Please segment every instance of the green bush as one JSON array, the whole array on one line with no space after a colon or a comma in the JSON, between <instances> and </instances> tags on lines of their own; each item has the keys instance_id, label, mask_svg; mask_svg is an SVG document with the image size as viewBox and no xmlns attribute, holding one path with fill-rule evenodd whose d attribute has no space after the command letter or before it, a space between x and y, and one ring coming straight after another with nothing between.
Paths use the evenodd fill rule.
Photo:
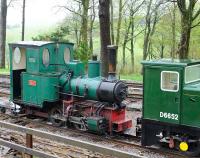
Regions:
<instances>
[{"instance_id":1,"label":"green bush","mask_svg":"<svg viewBox=\"0 0 200 158\"><path fill-rule=\"evenodd\" d=\"M68 42L68 39L67 41L66 37L69 33L69 28L67 27L61 27L57 28L54 32L46 33L41 35L35 36L37 37L33 37L31 38L35 41L48 41L63 42Z\"/></svg>"},{"instance_id":2,"label":"green bush","mask_svg":"<svg viewBox=\"0 0 200 158\"><path fill-rule=\"evenodd\" d=\"M91 57L92 53L92 52L88 46L87 43L83 42L80 42L79 46L76 47L78 48L75 48L74 58L80 60L84 63L86 64Z\"/></svg>"}]
</instances>

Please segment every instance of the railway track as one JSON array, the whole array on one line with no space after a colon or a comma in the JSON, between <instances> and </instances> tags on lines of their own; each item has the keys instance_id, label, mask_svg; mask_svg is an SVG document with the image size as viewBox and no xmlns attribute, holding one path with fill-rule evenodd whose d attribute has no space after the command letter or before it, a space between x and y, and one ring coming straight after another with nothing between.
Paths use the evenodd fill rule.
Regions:
<instances>
[{"instance_id":1,"label":"railway track","mask_svg":"<svg viewBox=\"0 0 200 158\"><path fill-rule=\"evenodd\" d=\"M97 158L108 158L111 156L106 156L98 153L94 153L89 151L85 149L80 148L59 143L46 139L38 138L40 137L35 137L34 140L33 148L36 150L52 155L53 155L59 158L79 157L82 158L86 157L91 158L92 158L95 154ZM30 127L36 129L41 128L41 124L43 126L45 125L43 124L38 123L36 126L36 121L31 121L25 117L18 117L20 118L15 117L11 117L7 115L1 115L0 120L6 120L6 122L13 123L17 125L18 125L30 128ZM0 134L0 138L4 140L15 142L17 144L25 146L26 145L25 142L21 141L25 138L24 133L17 132L17 133L14 131L10 131L6 129L1 129ZM9 155L13 154L16 155L16 153L17 151L14 152ZM45 129L45 131L50 131L49 129ZM52 131L50 132L55 133L55 128L54 131ZM46 125L44 128L47 127ZM23 153L22 156L23 158Z\"/></svg>"},{"instance_id":2,"label":"railway track","mask_svg":"<svg viewBox=\"0 0 200 158\"><path fill-rule=\"evenodd\" d=\"M124 149L126 151L133 151L139 154L140 155L147 155L147 157L154 157L154 155L159 155L155 157L184 157L179 153L174 151L168 150L159 150L156 148L141 147L139 138L138 138L134 136L118 137L119 138L113 137L97 136L97 135L81 131L78 131L74 129L62 128L54 127L47 122L46 120L34 119L29 119L25 117L18 117L18 118L8 115L1 114L0 116L0 120L9 120L9 122L20 125L25 126L31 127L35 129L43 130L55 133L59 133L62 135L83 139L86 141L91 141L95 143L102 143L106 145L112 146L114 148ZM141 83L127 82L128 87L130 92L134 92L131 94L129 93L128 99L142 99L142 95L141 91L143 90L143 86ZM3 96L8 97L9 95L9 75L4 76L0 75L0 96ZM39 148L42 149L41 145L43 141L39 141ZM53 150L57 151L58 149L53 148L52 150ZM21 136L19 136L19 141ZM4 90L7 89L8 91ZM59 156L59 153L55 153L58 154Z\"/></svg>"},{"instance_id":3,"label":"railway track","mask_svg":"<svg viewBox=\"0 0 200 158\"><path fill-rule=\"evenodd\" d=\"M178 152L165 149L152 148L148 147L142 147L140 144L140 140L138 137L125 135L116 137L106 136L101 136L94 134L82 131L79 131L71 128L67 128L55 127L49 124L46 120L36 119L31 119L24 116L20 117L13 116L8 114L1 114L0 116L0 120L5 120L11 123L40 130L55 133L69 137L76 138L80 139L81 140L99 144L111 147L114 149L119 149L127 152L127 151L135 153L138 153L138 156L151 157L157 157L161 158L170 157L174 157L178 158L185 157ZM61 156L61 157L66 157L66 155L64 156L60 152L62 152L67 148L62 146L63 151L62 149L59 153L57 147L58 147L58 143L57 145L53 144L48 144L50 143L46 140L44 141L40 139L36 141L36 145L34 146L40 149L40 150L44 150L43 146L48 146L47 152L51 151L51 153L54 153ZM10 132L7 132L7 138L9 134L10 134L13 140L13 136L19 142L22 136L21 133L17 136ZM88 154L88 151L81 152L76 148L72 148L71 151L76 152L77 152L83 156ZM98 155L97 157L103 157L107 158L107 156ZM0 132L0 138L2 135L2 129ZM81 156L76 156L79 157Z\"/></svg>"},{"instance_id":4,"label":"railway track","mask_svg":"<svg viewBox=\"0 0 200 158\"><path fill-rule=\"evenodd\" d=\"M8 74L0 74L0 78L5 78L9 79L10 77L10 75Z\"/></svg>"},{"instance_id":5,"label":"railway track","mask_svg":"<svg viewBox=\"0 0 200 158\"><path fill-rule=\"evenodd\" d=\"M133 82L129 81L125 81L128 86L128 95L127 99L128 101L126 102L130 102L133 100L131 99L138 100L142 100L143 98L143 84L141 83ZM10 85L10 76L8 75L4 75L0 74L0 96L5 96L5 97L10 95L10 89L9 91Z\"/></svg>"}]
</instances>

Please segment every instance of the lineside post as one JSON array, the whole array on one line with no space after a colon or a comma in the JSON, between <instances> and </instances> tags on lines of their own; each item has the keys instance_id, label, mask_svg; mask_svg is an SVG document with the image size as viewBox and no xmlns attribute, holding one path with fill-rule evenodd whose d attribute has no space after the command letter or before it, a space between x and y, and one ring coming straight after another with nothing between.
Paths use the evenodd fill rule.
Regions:
<instances>
[{"instance_id":1,"label":"lineside post","mask_svg":"<svg viewBox=\"0 0 200 158\"><path fill-rule=\"evenodd\" d=\"M32 148L33 147L33 143L32 136L31 134L26 134L26 145L28 148ZM26 154L26 158L33 158L33 156L28 154Z\"/></svg>"}]
</instances>

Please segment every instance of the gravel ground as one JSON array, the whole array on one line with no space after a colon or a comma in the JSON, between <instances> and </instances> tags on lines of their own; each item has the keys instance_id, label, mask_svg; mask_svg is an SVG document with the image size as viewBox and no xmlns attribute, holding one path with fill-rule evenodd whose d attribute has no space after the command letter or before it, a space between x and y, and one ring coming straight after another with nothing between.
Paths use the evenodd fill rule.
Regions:
<instances>
[{"instance_id":1,"label":"gravel ground","mask_svg":"<svg viewBox=\"0 0 200 158\"><path fill-rule=\"evenodd\" d=\"M122 145L117 145L113 143L105 138L103 142L102 139L95 139L88 136L75 133L73 133L69 130L68 132L66 127L66 129L59 129L51 127L45 127L45 125L39 125L36 123L42 120L40 119L35 119L35 122L32 122L26 126L38 129L44 131L51 132L55 134L62 135L66 137L75 138L80 140L97 144L125 151L132 153L134 153L145 157L152 158L172 158L174 157L169 155L171 154L153 152L152 150L140 148L141 147L137 147ZM100 154L88 151L84 149L79 148L70 146L68 145L64 145L66 147L63 147L63 145L64 144L56 143L59 149L60 147L64 148L63 151L69 152L69 150L69 148L74 149L70 151L72 154L74 150L75 151L76 151L73 156L72 157L78 158L83 156L77 155L76 156L76 152L78 153L78 151L82 151L86 154L82 157L87 158L91 157L95 158L102 157L109 158L109 156L104 156ZM141 102L135 102L131 104L130 103L129 107L134 107L134 108L130 108L127 112L127 118L132 119L133 121L133 128L130 129L127 133L132 134L130 135L135 135L136 117L141 117L141 113L139 110L135 110L135 106L136 107L141 107ZM12 151L11 149L4 147L0 147L0 158L3 157L7 158L9 157L13 157L13 155L18 153ZM46 144L50 144L51 147L56 142L53 142L49 140L45 140ZM0 100L4 100L5 104L9 100L5 98L0 98ZM58 150L54 148L53 148L49 148L48 150ZM42 149L43 148L38 145L38 148ZM41 138L34 138L37 139L41 140ZM136 142L136 144L141 144L138 142ZM129 110L132 109L132 111ZM87 156L90 155L92 156Z\"/></svg>"}]
</instances>

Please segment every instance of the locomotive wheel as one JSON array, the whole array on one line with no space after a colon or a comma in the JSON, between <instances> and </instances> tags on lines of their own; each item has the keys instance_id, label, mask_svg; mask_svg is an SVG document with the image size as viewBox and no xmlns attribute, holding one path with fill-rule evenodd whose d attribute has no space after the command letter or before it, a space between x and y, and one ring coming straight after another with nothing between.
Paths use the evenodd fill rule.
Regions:
<instances>
[{"instance_id":1,"label":"locomotive wheel","mask_svg":"<svg viewBox=\"0 0 200 158\"><path fill-rule=\"evenodd\" d=\"M0 112L2 113L6 113L6 108L4 107L0 107Z\"/></svg>"},{"instance_id":2,"label":"locomotive wheel","mask_svg":"<svg viewBox=\"0 0 200 158\"><path fill-rule=\"evenodd\" d=\"M53 125L57 127L58 127L62 126L63 122L63 121L58 118L62 117L62 112L61 108L55 107L53 108L52 109L50 113L50 120Z\"/></svg>"},{"instance_id":3,"label":"locomotive wheel","mask_svg":"<svg viewBox=\"0 0 200 158\"><path fill-rule=\"evenodd\" d=\"M75 124L74 122L74 126L77 130L86 131L87 129L85 125L83 120L82 119L81 124Z\"/></svg>"},{"instance_id":4,"label":"locomotive wheel","mask_svg":"<svg viewBox=\"0 0 200 158\"><path fill-rule=\"evenodd\" d=\"M82 131L86 131L86 129L84 125L74 124L74 127L78 130Z\"/></svg>"}]
</instances>

